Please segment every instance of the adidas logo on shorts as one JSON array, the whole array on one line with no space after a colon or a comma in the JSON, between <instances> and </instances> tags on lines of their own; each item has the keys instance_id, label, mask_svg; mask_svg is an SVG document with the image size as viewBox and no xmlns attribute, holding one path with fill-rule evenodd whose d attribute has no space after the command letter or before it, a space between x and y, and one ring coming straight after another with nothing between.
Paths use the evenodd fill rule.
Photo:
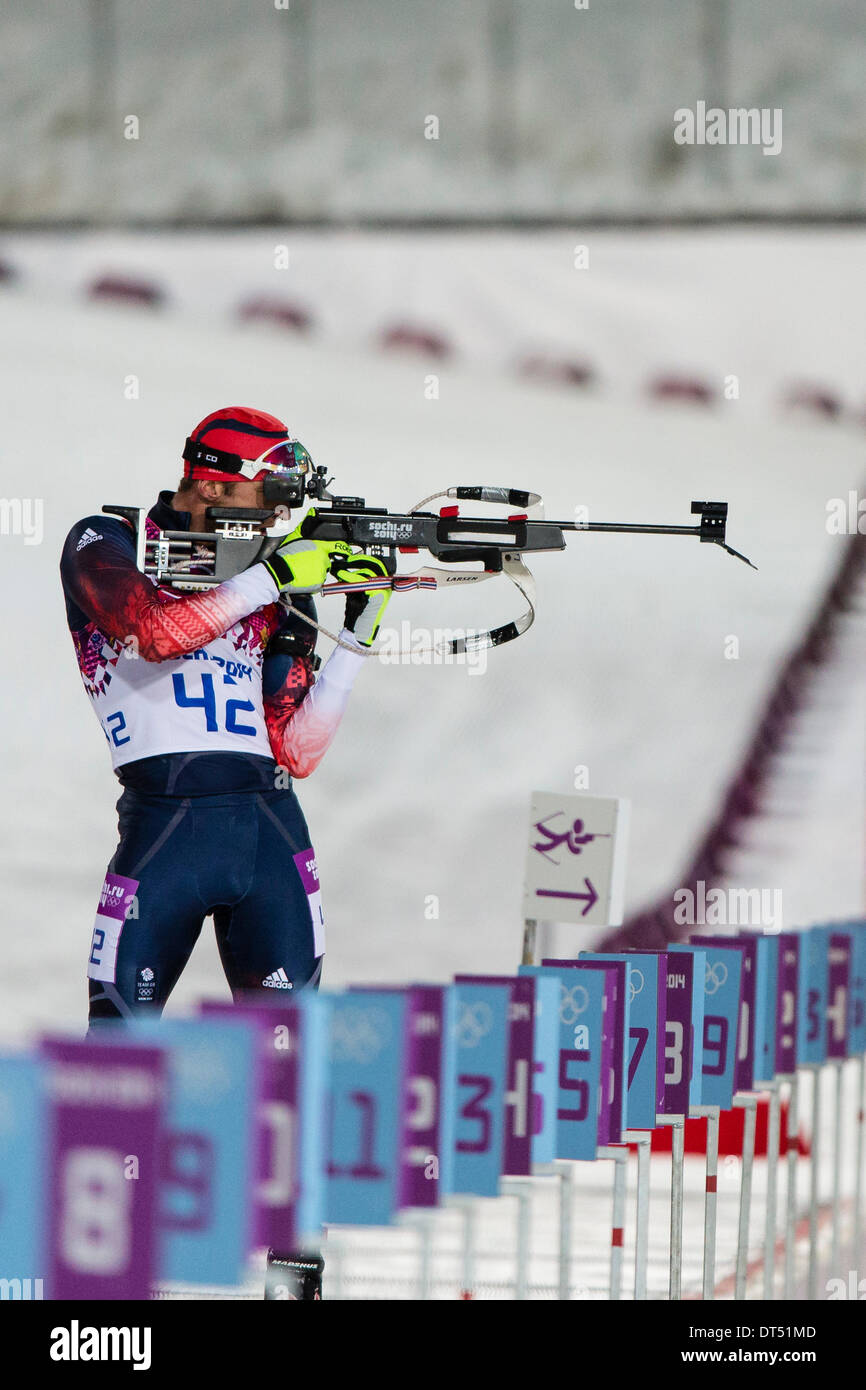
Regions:
<instances>
[{"instance_id":1,"label":"adidas logo on shorts","mask_svg":"<svg viewBox=\"0 0 866 1390\"><path fill-rule=\"evenodd\" d=\"M292 983L288 978L283 969L279 969L267 976L262 982L262 986L280 989L293 989Z\"/></svg>"}]
</instances>

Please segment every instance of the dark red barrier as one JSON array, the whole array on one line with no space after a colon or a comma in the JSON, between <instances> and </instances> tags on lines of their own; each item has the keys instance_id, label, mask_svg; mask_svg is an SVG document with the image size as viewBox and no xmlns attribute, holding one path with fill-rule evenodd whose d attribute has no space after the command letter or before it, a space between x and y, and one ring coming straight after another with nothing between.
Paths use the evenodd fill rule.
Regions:
<instances>
[{"instance_id":1,"label":"dark red barrier","mask_svg":"<svg viewBox=\"0 0 866 1390\"><path fill-rule=\"evenodd\" d=\"M559 384L581 387L593 385L597 376L589 364L580 360L555 358L543 356L532 356L522 360L517 368L521 375L537 380Z\"/></svg>"},{"instance_id":2,"label":"dark red barrier","mask_svg":"<svg viewBox=\"0 0 866 1390\"><path fill-rule=\"evenodd\" d=\"M830 419L838 419L843 413L844 407L841 398L829 389L815 384L800 383L789 389L784 398L784 406L789 409L803 410Z\"/></svg>"},{"instance_id":3,"label":"dark red barrier","mask_svg":"<svg viewBox=\"0 0 866 1390\"><path fill-rule=\"evenodd\" d=\"M163 289L153 282L117 274L107 274L99 277L90 283L87 295L92 299L109 300L142 306L155 307L163 305L166 299Z\"/></svg>"},{"instance_id":4,"label":"dark red barrier","mask_svg":"<svg viewBox=\"0 0 866 1390\"><path fill-rule=\"evenodd\" d=\"M650 383L649 392L651 397L658 400L690 402L705 405L713 404L716 398L716 392L705 382L695 378L670 374L658 378Z\"/></svg>"},{"instance_id":5,"label":"dark red barrier","mask_svg":"<svg viewBox=\"0 0 866 1390\"><path fill-rule=\"evenodd\" d=\"M258 296L242 302L238 310L238 317L243 321L264 322L294 331L308 331L312 326L312 316L306 308L295 302L263 296Z\"/></svg>"},{"instance_id":6,"label":"dark red barrier","mask_svg":"<svg viewBox=\"0 0 866 1390\"><path fill-rule=\"evenodd\" d=\"M437 330L423 328L409 323L399 323L383 330L380 341L382 347L391 350L395 349L412 351L439 358L450 357L453 353L453 345L441 334Z\"/></svg>"}]
</instances>

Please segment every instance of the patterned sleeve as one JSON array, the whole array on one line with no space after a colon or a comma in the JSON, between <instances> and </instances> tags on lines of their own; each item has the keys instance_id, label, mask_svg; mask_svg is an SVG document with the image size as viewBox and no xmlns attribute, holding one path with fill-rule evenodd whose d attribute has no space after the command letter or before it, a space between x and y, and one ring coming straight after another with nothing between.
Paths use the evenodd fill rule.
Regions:
<instances>
[{"instance_id":1,"label":"patterned sleeve","mask_svg":"<svg viewBox=\"0 0 866 1390\"><path fill-rule=\"evenodd\" d=\"M281 686L271 692L265 687L264 708L273 756L279 765L286 768L293 777L305 778L315 770L332 742L344 714L355 678L366 658L360 650L356 653L337 646L325 664L318 679L314 679L312 665L308 657L294 657ZM351 641L351 634L343 632L344 639Z\"/></svg>"},{"instance_id":2,"label":"patterned sleeve","mask_svg":"<svg viewBox=\"0 0 866 1390\"><path fill-rule=\"evenodd\" d=\"M66 541L61 562L61 575L69 610L78 610L109 636L122 641L135 640L141 658L156 662L176 658L208 644L250 613L277 599L276 587L263 565L258 565L206 592L179 596L163 593L136 567L134 536L124 523L101 517L88 517L71 529Z\"/></svg>"}]
</instances>

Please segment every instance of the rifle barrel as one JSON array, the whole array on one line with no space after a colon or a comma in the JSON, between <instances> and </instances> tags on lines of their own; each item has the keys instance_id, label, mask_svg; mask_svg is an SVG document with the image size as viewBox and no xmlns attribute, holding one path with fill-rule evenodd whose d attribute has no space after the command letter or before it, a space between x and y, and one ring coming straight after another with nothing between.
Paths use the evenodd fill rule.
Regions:
<instances>
[{"instance_id":1,"label":"rifle barrel","mask_svg":"<svg viewBox=\"0 0 866 1390\"><path fill-rule=\"evenodd\" d=\"M586 523L552 522L548 523L558 527L564 531L576 532L585 531L654 534L701 536L700 527L654 524L624 523L608 523L592 522Z\"/></svg>"}]
</instances>

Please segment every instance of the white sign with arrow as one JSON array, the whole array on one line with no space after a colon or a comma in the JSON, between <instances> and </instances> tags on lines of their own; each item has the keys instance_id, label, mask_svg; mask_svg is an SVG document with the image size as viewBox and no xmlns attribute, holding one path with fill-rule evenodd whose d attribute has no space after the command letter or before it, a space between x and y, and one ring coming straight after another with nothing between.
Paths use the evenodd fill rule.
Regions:
<instances>
[{"instance_id":1,"label":"white sign with arrow","mask_svg":"<svg viewBox=\"0 0 866 1390\"><path fill-rule=\"evenodd\" d=\"M622 922L628 813L628 802L618 798L536 792L532 793L524 895L524 919L531 921L545 920L590 925L616 925Z\"/></svg>"}]
</instances>

